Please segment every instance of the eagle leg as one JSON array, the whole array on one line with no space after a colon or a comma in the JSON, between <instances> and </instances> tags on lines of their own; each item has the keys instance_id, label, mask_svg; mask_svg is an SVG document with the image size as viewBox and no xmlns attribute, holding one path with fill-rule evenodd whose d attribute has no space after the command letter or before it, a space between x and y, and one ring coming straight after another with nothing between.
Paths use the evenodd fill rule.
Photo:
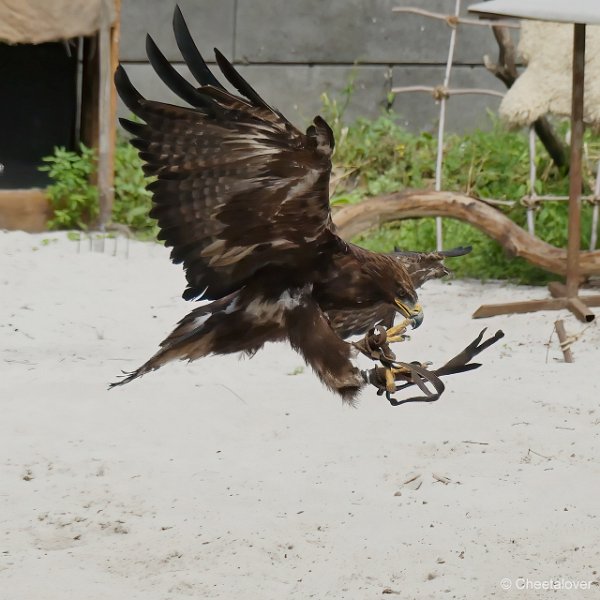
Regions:
<instances>
[{"instance_id":1,"label":"eagle leg","mask_svg":"<svg viewBox=\"0 0 600 600\"><path fill-rule=\"evenodd\" d=\"M365 382L358 368L352 361L354 354L352 345L344 341L335 333L326 317L316 302L308 297L304 297L299 305L289 310L286 316L288 340L293 348L303 356L306 362L310 365L324 385L341 396L344 401L352 404Z\"/></svg>"},{"instance_id":2,"label":"eagle leg","mask_svg":"<svg viewBox=\"0 0 600 600\"><path fill-rule=\"evenodd\" d=\"M411 319L405 319L401 324L387 329L381 326L371 329L362 340L353 343L354 347L374 361L379 361L381 366L362 373L365 380L379 389L381 393L385 391L389 393L396 392L396 380L409 381L413 372L409 368L396 364L396 357L389 347L388 342L403 341L409 337L404 335L407 326L411 324ZM425 368L424 364L418 363L418 367Z\"/></svg>"}]
</instances>

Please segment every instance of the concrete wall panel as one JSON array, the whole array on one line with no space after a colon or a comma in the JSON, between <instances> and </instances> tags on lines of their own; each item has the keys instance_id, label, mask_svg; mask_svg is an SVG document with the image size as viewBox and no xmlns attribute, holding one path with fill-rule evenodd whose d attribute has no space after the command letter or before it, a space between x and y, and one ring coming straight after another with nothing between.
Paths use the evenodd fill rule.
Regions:
<instances>
[{"instance_id":1,"label":"concrete wall panel","mask_svg":"<svg viewBox=\"0 0 600 600\"><path fill-rule=\"evenodd\" d=\"M387 94L391 86L391 70L385 67L367 66L356 68L349 66L332 66L318 65L311 67L301 65L269 66L250 65L240 67L239 71L268 102L279 109L295 124L304 128L316 115L323 112L322 94L326 93L330 98L343 99L342 91L352 79L352 93L345 115L351 120L361 116L376 117L386 105Z\"/></svg>"},{"instance_id":2,"label":"concrete wall panel","mask_svg":"<svg viewBox=\"0 0 600 600\"><path fill-rule=\"evenodd\" d=\"M359 0L305 0L294 2L285 2L281 0L240 1L237 13L236 44L236 60L258 62L352 63L356 61L368 63L442 63L446 61L451 30L444 21L433 20L417 15L392 13L392 7L413 5L439 12L453 12L454 0ZM455 61L459 63L481 63L483 54L496 52L496 46L491 32L488 28L471 27L462 30L456 49Z\"/></svg>"},{"instance_id":3,"label":"concrete wall panel","mask_svg":"<svg viewBox=\"0 0 600 600\"><path fill-rule=\"evenodd\" d=\"M150 33L161 50L170 60L181 61L182 59L177 47L172 30L172 19L175 2L160 0L122 0L122 25L120 55L123 62L146 61L145 42L146 33ZM200 50L206 58L213 59L213 48L217 47L228 57L233 57L234 45L235 0L179 0L178 3L194 38Z\"/></svg>"},{"instance_id":4,"label":"concrete wall panel","mask_svg":"<svg viewBox=\"0 0 600 600\"><path fill-rule=\"evenodd\" d=\"M354 90L344 117L349 120L361 116L376 117L389 101L388 92L392 86L423 84L438 85L442 83L451 29L443 22L429 20L421 16L391 13L392 7L414 5L433 11L452 12L455 0L298 0L292 3L281 0L181 0L180 4L192 33L206 59L214 61L212 47L217 46L229 57L235 56L239 70L264 97L298 125L305 126L322 108L321 94L325 92L335 98L342 99L342 91L353 76ZM182 62L172 32L171 22L174 3L157 0L123 0L121 58L141 91L149 97L172 102L176 99L161 82L146 62L144 46L146 30L150 32L168 58L175 62ZM504 92L503 86L480 65L484 52L496 57L497 49L491 31L486 28L460 26L451 85L458 87L490 87ZM486 109L497 110L499 99L491 97L462 96L450 99L448 114L448 129L454 131L468 129L486 122ZM433 99L422 93L397 97L392 106L411 130L434 129L439 110ZM177 67L191 80L184 66L178 63ZM120 115L125 114L124 106L119 106Z\"/></svg>"},{"instance_id":5,"label":"concrete wall panel","mask_svg":"<svg viewBox=\"0 0 600 600\"><path fill-rule=\"evenodd\" d=\"M377 117L387 105L389 89L393 86L424 85L438 86L444 78L444 68L440 66L396 67L392 70L382 67L315 66L311 67L300 65L243 65L238 67L240 72L262 96L268 103L277 108L298 127L305 128L315 115L323 112L322 93L327 93L332 100L344 101L343 90L353 78L352 93L343 117L349 122L361 116ZM501 98L489 96L468 96L452 96L448 102L446 126L448 131L458 132L488 125L487 110L497 111ZM392 107L400 122L410 130L435 130L439 113L439 104L427 93L419 92L397 95L393 100ZM184 105L186 104L169 90L147 64L125 64L126 68L134 84L145 97L161 101ZM465 88L469 87L490 88L504 93L503 86L482 67L455 66L452 73L451 87ZM184 65L179 64L175 67L190 81L194 81ZM118 116L126 116L128 111L121 103ZM218 68L214 65L210 66L218 75Z\"/></svg>"},{"instance_id":6,"label":"concrete wall panel","mask_svg":"<svg viewBox=\"0 0 600 600\"><path fill-rule=\"evenodd\" d=\"M345 114L350 120L360 116L377 116L384 107L390 86L390 70L384 67L364 67L358 70L348 66L321 66L243 65L237 67L239 71L269 104L277 108L298 127L304 129L313 118L322 111L321 93L326 93L332 98L342 99L342 91L353 77L353 90L347 110ZM168 89L154 72L151 66L146 64L125 64L126 70L137 89L147 98L186 106L187 104ZM195 83L184 64L179 64L175 67L189 81ZM120 102L119 107L119 116L127 116L129 110ZM210 64L211 68L221 81L226 83L215 64Z\"/></svg>"},{"instance_id":7,"label":"concrete wall panel","mask_svg":"<svg viewBox=\"0 0 600 600\"><path fill-rule=\"evenodd\" d=\"M487 110L497 113L501 98L493 96L463 95L450 97L448 101L446 119L446 130L455 132L466 131L488 125ZM394 111L400 118L400 122L411 130L436 130L439 116L439 105L430 94L422 92L396 94L392 107ZM445 68L433 66L422 66L418 67L395 67L392 72L392 82L394 87L416 85L437 86L443 82ZM506 88L483 67L454 66L449 87L462 88L488 88L504 93Z\"/></svg>"}]
</instances>

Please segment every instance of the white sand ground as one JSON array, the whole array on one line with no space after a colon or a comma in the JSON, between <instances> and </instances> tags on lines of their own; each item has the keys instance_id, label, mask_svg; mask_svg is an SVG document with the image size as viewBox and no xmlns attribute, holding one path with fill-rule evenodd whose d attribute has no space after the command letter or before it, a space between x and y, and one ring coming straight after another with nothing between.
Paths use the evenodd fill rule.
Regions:
<instances>
[{"instance_id":1,"label":"white sand ground","mask_svg":"<svg viewBox=\"0 0 600 600\"><path fill-rule=\"evenodd\" d=\"M447 379L447 392L439 402L394 408L368 390L356 410L343 405L301 366L303 361L284 345L270 346L253 359L211 358L189 365L176 363L127 386L107 393L106 386L123 369L131 369L146 359L190 306L179 298L184 278L159 245L132 243L126 259L122 240L116 254L93 252L55 234L0 233L1 374L0 598L8 600L233 598L244 599L365 599L385 597L416 598L600 598L600 327L590 327L574 347L576 363L563 364L555 340L546 361L547 342L558 314L573 334L583 327L566 313L544 313L471 321L470 314L482 302L544 297L545 290L476 282L428 283L421 293L426 320L404 349L403 358L444 361L471 341L483 326L506 331L506 338L482 355L483 369ZM514 590L526 584L521 578L542 582L595 582L589 589L549 591ZM506 592L498 584L505 577L514 587ZM418 485L403 482L419 473Z\"/></svg>"}]
</instances>

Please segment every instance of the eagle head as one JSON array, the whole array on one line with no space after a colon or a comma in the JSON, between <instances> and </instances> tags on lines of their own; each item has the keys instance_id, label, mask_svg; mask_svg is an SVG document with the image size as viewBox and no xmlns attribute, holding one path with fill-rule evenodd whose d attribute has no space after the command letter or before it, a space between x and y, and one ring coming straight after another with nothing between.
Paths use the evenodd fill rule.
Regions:
<instances>
[{"instance_id":1,"label":"eagle head","mask_svg":"<svg viewBox=\"0 0 600 600\"><path fill-rule=\"evenodd\" d=\"M394 301L398 311L404 316L409 319L413 329L417 328L422 324L424 317L423 310L420 303L407 301L397 296Z\"/></svg>"},{"instance_id":2,"label":"eagle head","mask_svg":"<svg viewBox=\"0 0 600 600\"><path fill-rule=\"evenodd\" d=\"M424 316L421 304L418 302L418 298L410 276L405 267L399 261L395 261L393 283L394 281L394 288L393 303L397 311L401 313L406 318L410 320L413 330L422 324Z\"/></svg>"}]
</instances>

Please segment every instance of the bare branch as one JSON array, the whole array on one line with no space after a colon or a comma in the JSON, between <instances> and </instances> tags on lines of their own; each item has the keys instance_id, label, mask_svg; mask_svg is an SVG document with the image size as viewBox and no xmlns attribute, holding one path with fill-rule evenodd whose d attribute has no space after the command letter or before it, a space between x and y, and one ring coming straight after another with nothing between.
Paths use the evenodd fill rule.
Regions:
<instances>
[{"instance_id":1,"label":"bare branch","mask_svg":"<svg viewBox=\"0 0 600 600\"><path fill-rule=\"evenodd\" d=\"M477 19L473 18L458 17L441 13L426 10L414 7L395 7L391 9L393 12L414 14L444 21L451 27L456 27L457 24L492 27L496 25L500 25L504 27L515 29L520 29L519 23L515 21L507 20Z\"/></svg>"},{"instance_id":2,"label":"bare branch","mask_svg":"<svg viewBox=\"0 0 600 600\"><path fill-rule=\"evenodd\" d=\"M484 65L493 75L504 83L510 89L519 76L516 66L516 50L509 31L505 26L495 25L492 29L499 48L498 62L494 63L488 55L484 56ZM536 134L548 152L556 166L562 170L568 170L568 156L565 146L546 117L540 117L533 123Z\"/></svg>"},{"instance_id":3,"label":"bare branch","mask_svg":"<svg viewBox=\"0 0 600 600\"><path fill-rule=\"evenodd\" d=\"M476 198L457 192L407 191L370 198L360 203L346 206L334 213L333 218L339 233L344 239L349 239L373 227L377 227L387 222L413 218L438 216L455 218L470 223L501 244L510 256L520 256L532 264L551 272L563 275L566 273L566 250L551 245L528 233L497 209ZM582 275L600 274L600 251L589 252L581 251L579 268Z\"/></svg>"},{"instance_id":4,"label":"bare branch","mask_svg":"<svg viewBox=\"0 0 600 600\"><path fill-rule=\"evenodd\" d=\"M507 88L510 88L518 77L518 72L516 68L516 50L508 29L500 26L494 26L492 29L499 47L499 52L498 63L493 63L488 56L484 56L484 66L505 84Z\"/></svg>"},{"instance_id":5,"label":"bare branch","mask_svg":"<svg viewBox=\"0 0 600 600\"><path fill-rule=\"evenodd\" d=\"M436 100L439 100L443 97L448 97L454 95L476 94L477 95L490 95L499 97L503 97L504 94L495 90L479 88L463 88L459 89L447 88L443 86L423 86L417 85L415 86L396 87L391 89L391 93L402 93L425 92L431 93Z\"/></svg>"}]
</instances>

